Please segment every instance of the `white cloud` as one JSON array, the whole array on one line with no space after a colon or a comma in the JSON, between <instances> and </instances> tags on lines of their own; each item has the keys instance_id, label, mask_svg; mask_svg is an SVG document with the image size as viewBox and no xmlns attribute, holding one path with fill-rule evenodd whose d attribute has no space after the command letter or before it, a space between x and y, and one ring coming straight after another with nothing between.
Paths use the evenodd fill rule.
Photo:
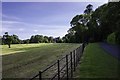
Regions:
<instances>
[{"instance_id":1,"label":"white cloud","mask_svg":"<svg viewBox=\"0 0 120 80\"><path fill-rule=\"evenodd\" d=\"M2 27L3 27L2 33L4 34L5 31L6 33L6 31L12 34L19 34L17 35L21 38L23 38L24 35L26 39L27 37L27 35L29 39L29 36L38 34L41 35L51 36L56 37L61 36L61 37L65 35L66 34L69 27L70 26L64 25L49 25L35 24L28 23L16 21L5 21L1 22L3 23Z\"/></svg>"},{"instance_id":2,"label":"white cloud","mask_svg":"<svg viewBox=\"0 0 120 80\"><path fill-rule=\"evenodd\" d=\"M2 32L10 32L11 30L12 29L8 28L3 27L2 30Z\"/></svg>"},{"instance_id":3,"label":"white cloud","mask_svg":"<svg viewBox=\"0 0 120 80\"><path fill-rule=\"evenodd\" d=\"M20 28L19 31L24 31L24 29L22 28Z\"/></svg>"},{"instance_id":4,"label":"white cloud","mask_svg":"<svg viewBox=\"0 0 120 80\"><path fill-rule=\"evenodd\" d=\"M22 22L14 21L2 21L3 24L11 24L20 23Z\"/></svg>"},{"instance_id":5,"label":"white cloud","mask_svg":"<svg viewBox=\"0 0 120 80\"><path fill-rule=\"evenodd\" d=\"M4 14L2 14L3 19L6 18L7 19L16 20L20 20L22 19L15 16L8 15Z\"/></svg>"},{"instance_id":6,"label":"white cloud","mask_svg":"<svg viewBox=\"0 0 120 80\"><path fill-rule=\"evenodd\" d=\"M38 32L38 30L33 30L34 32Z\"/></svg>"}]
</instances>

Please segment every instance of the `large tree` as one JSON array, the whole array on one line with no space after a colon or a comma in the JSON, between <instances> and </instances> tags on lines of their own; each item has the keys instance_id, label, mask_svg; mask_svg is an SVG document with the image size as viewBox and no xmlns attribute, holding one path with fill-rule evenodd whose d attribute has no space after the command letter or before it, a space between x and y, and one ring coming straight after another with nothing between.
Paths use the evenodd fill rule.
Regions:
<instances>
[{"instance_id":1,"label":"large tree","mask_svg":"<svg viewBox=\"0 0 120 80\"><path fill-rule=\"evenodd\" d=\"M119 43L120 41L120 35L119 37L120 33L120 14L119 16L120 10L120 2L110 2L108 3L103 5L96 9L92 15L92 17L89 23L90 28L89 26L90 29L91 27L91 33L93 34L94 38L94 39L98 39L102 41L106 39L108 35L109 35L114 32L115 32L116 36L116 42Z\"/></svg>"},{"instance_id":2,"label":"large tree","mask_svg":"<svg viewBox=\"0 0 120 80\"><path fill-rule=\"evenodd\" d=\"M91 18L91 14L93 13L93 7L90 3L89 5L87 5L85 10L83 14L77 15L74 17L70 23L72 28L69 29L69 31L73 33L74 32L75 43L76 42L82 42L87 41L88 37L89 37L88 34L88 26L87 25ZM70 33L69 32L69 34L70 34Z\"/></svg>"},{"instance_id":3,"label":"large tree","mask_svg":"<svg viewBox=\"0 0 120 80\"><path fill-rule=\"evenodd\" d=\"M3 35L3 38L6 44L8 44L8 47L11 48L11 46L10 46L12 42L12 36L9 35L8 32L4 32L6 33Z\"/></svg>"},{"instance_id":4,"label":"large tree","mask_svg":"<svg viewBox=\"0 0 120 80\"><path fill-rule=\"evenodd\" d=\"M49 38L48 36L48 41L51 43L55 42L54 41L54 39L51 35Z\"/></svg>"},{"instance_id":5,"label":"large tree","mask_svg":"<svg viewBox=\"0 0 120 80\"><path fill-rule=\"evenodd\" d=\"M32 37L31 35L30 42L31 43L40 43L44 42L44 37L41 35L33 35Z\"/></svg>"},{"instance_id":6,"label":"large tree","mask_svg":"<svg viewBox=\"0 0 120 80\"><path fill-rule=\"evenodd\" d=\"M74 36L75 40L75 42L82 42L88 40L88 37L92 42L99 41L103 41L107 39L108 35L109 35L114 32L115 32L116 38L116 42L120 44L120 14L119 16L120 10L120 2L110 2L108 3L103 5L99 7L94 11L92 10L93 6L90 4L86 6L86 9L85 9L83 14L77 15L74 17L70 23L71 25L71 29L70 27L69 32L66 37L68 38L63 37L65 38L63 39L67 39L68 42L70 39L71 38L67 36L71 34ZM73 32L74 34L74 35L72 34Z\"/></svg>"},{"instance_id":7,"label":"large tree","mask_svg":"<svg viewBox=\"0 0 120 80\"><path fill-rule=\"evenodd\" d=\"M14 34L10 37L12 37L12 44L19 44L20 42L20 40L18 36Z\"/></svg>"}]
</instances>

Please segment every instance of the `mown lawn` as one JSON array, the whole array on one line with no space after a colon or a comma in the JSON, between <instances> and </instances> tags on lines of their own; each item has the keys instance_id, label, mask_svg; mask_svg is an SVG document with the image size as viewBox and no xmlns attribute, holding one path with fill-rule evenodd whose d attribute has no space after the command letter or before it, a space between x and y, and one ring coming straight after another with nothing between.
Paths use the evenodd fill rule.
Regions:
<instances>
[{"instance_id":1,"label":"mown lawn","mask_svg":"<svg viewBox=\"0 0 120 80\"><path fill-rule=\"evenodd\" d=\"M118 74L119 69L117 68L119 68L119 64L120 64L117 59L107 53L100 47L98 43L91 43L88 45L87 46L85 49L83 58L82 56L82 61L80 65L78 66L76 71L74 75L75 78L117 78L119 75L118 76L119 72Z\"/></svg>"},{"instance_id":2,"label":"mown lawn","mask_svg":"<svg viewBox=\"0 0 120 80\"><path fill-rule=\"evenodd\" d=\"M3 78L28 78L32 77L38 73L38 71L45 68L50 64L54 62L59 58L66 54L67 54L71 51L75 49L79 46L81 45L79 44L74 44L70 43L72 44L62 43L42 43L38 44L21 44L11 45L11 49L10 47L9 49L7 45L3 45L2 48L2 62L3 72L2 74Z\"/></svg>"}]
</instances>

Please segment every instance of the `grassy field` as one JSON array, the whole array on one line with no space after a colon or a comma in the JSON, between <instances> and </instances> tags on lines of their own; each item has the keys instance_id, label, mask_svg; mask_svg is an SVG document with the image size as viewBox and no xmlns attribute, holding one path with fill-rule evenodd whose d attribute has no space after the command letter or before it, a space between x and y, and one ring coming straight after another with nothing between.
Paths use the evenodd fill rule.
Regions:
<instances>
[{"instance_id":1,"label":"grassy field","mask_svg":"<svg viewBox=\"0 0 120 80\"><path fill-rule=\"evenodd\" d=\"M104 51L99 45L100 44L94 43L90 43L85 49L84 56L83 56L81 64L77 67L77 72L76 70L75 75L74 77L77 78L116 78L118 77L119 65L118 60Z\"/></svg>"},{"instance_id":2,"label":"grassy field","mask_svg":"<svg viewBox=\"0 0 120 80\"><path fill-rule=\"evenodd\" d=\"M2 60L3 74L3 78L27 78L32 77L37 74L39 70L43 69L49 65L50 64L54 62L59 58L73 50L79 46L81 45L79 44L75 44L59 43L61 44L57 43L41 43L39 44L21 44L11 45L11 49L10 47L9 49L7 45L3 45L2 48Z\"/></svg>"}]
</instances>

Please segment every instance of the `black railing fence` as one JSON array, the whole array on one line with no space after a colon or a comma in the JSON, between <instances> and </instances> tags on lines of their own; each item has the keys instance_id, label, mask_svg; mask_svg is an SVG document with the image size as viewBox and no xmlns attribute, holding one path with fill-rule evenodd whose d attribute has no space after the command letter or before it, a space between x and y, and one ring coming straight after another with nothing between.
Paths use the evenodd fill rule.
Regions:
<instances>
[{"instance_id":1,"label":"black railing fence","mask_svg":"<svg viewBox=\"0 0 120 80\"><path fill-rule=\"evenodd\" d=\"M76 67L78 64L80 60L82 55L83 55L83 51L84 51L85 44L81 44L80 47L79 47L68 54L60 59L59 59L54 63L50 65L50 66L45 69L41 71L39 71L39 73L29 80L39 79L38 80L46 79L53 80L57 80L64 79L68 80L68 79L73 77L73 73L76 69Z\"/></svg>"}]
</instances>

